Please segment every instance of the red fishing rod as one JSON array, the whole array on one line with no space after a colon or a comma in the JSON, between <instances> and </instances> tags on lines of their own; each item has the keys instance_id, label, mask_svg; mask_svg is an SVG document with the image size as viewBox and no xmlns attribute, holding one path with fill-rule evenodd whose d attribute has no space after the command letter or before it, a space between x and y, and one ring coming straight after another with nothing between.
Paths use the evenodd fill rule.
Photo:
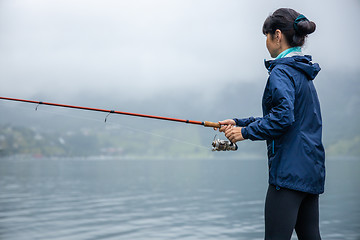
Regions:
<instances>
[{"instance_id":1,"label":"red fishing rod","mask_svg":"<svg viewBox=\"0 0 360 240\"><path fill-rule=\"evenodd\" d=\"M103 109L94 108L62 104L46 102L21 99L2 97L0 97L1 100L4 100L21 102L37 104L35 109L36 111L39 105L47 105L59 107L78 109L85 110L103 112L110 114L115 114L128 115L138 117L149 118L163 120L193 124L198 125L202 125L206 127L220 128L221 126L219 123L207 121L197 121L173 118L142 114L134 113L119 111ZM211 146L213 146L212 151L222 151L237 150L237 145L226 140L214 139ZM105 120L106 123L106 117Z\"/></svg>"},{"instance_id":2,"label":"red fishing rod","mask_svg":"<svg viewBox=\"0 0 360 240\"><path fill-rule=\"evenodd\" d=\"M206 121L200 122L202 121L197 121L173 118L142 114L134 113L119 111L103 109L94 108L78 106L61 104L55 103L46 102L21 99L2 97L0 97L1 100L5 100L23 102L36 104L41 105L47 105L59 107L78 109L85 110L102 112L106 112L110 114L117 114L134 116L139 117L157 119L170 121L187 123L191 124L202 125L206 127L212 127L219 128L220 124L218 123Z\"/></svg>"}]
</instances>

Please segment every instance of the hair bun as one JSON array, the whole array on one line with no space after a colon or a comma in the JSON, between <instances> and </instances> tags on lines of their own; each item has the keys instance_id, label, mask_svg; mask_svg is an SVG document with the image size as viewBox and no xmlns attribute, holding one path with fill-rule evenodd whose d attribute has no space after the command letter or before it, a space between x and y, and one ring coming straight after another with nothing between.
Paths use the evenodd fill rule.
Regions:
<instances>
[{"instance_id":1,"label":"hair bun","mask_svg":"<svg viewBox=\"0 0 360 240\"><path fill-rule=\"evenodd\" d=\"M312 33L316 30L316 24L314 22L307 20L303 20L305 21L299 21L297 24L296 34L300 36L305 36Z\"/></svg>"}]
</instances>

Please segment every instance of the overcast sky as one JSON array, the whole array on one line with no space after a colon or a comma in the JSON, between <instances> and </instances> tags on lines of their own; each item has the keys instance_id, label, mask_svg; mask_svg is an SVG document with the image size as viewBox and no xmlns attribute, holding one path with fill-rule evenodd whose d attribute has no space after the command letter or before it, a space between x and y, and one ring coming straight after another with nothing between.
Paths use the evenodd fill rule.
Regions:
<instances>
[{"instance_id":1,"label":"overcast sky","mask_svg":"<svg viewBox=\"0 0 360 240\"><path fill-rule=\"evenodd\" d=\"M139 99L172 89L183 91L190 90L214 94L219 85L231 84L235 81L266 81L267 73L263 66L263 59L269 57L261 30L263 22L268 15L279 7L290 7L302 13L317 24L317 31L310 36L303 52L313 55L314 61L319 62L324 71L338 69L342 71L355 72L360 67L359 60L360 51L359 44L360 0L330 1L321 1L307 0L288 1L191 0L7 0L0 0L0 96L27 98L47 96L46 100L66 102L61 99L89 94L96 96L106 94Z\"/></svg>"}]
</instances>

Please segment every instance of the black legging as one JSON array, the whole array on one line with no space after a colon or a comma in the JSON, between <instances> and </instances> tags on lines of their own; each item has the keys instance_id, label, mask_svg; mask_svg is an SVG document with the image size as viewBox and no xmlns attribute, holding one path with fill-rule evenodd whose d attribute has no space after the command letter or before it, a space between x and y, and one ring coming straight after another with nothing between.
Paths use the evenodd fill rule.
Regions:
<instances>
[{"instance_id":1,"label":"black legging","mask_svg":"<svg viewBox=\"0 0 360 240\"><path fill-rule=\"evenodd\" d=\"M319 195L311 194L282 188L278 190L273 186L269 184L265 205L265 240L290 240L294 229L294 227L299 240L321 240L319 229L319 206L318 201Z\"/></svg>"}]
</instances>

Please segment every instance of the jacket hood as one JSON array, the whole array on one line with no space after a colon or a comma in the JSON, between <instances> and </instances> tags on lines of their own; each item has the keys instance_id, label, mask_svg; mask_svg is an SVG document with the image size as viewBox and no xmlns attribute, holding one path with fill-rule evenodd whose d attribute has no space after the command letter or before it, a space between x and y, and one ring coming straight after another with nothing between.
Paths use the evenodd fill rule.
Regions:
<instances>
[{"instance_id":1,"label":"jacket hood","mask_svg":"<svg viewBox=\"0 0 360 240\"><path fill-rule=\"evenodd\" d=\"M276 65L283 64L289 66L297 70L302 72L306 75L309 80L313 80L321 69L318 63L312 63L312 57L309 55L302 56L296 55L298 56L286 57L282 58L273 60L265 61L265 66L268 70L270 73Z\"/></svg>"}]
</instances>

